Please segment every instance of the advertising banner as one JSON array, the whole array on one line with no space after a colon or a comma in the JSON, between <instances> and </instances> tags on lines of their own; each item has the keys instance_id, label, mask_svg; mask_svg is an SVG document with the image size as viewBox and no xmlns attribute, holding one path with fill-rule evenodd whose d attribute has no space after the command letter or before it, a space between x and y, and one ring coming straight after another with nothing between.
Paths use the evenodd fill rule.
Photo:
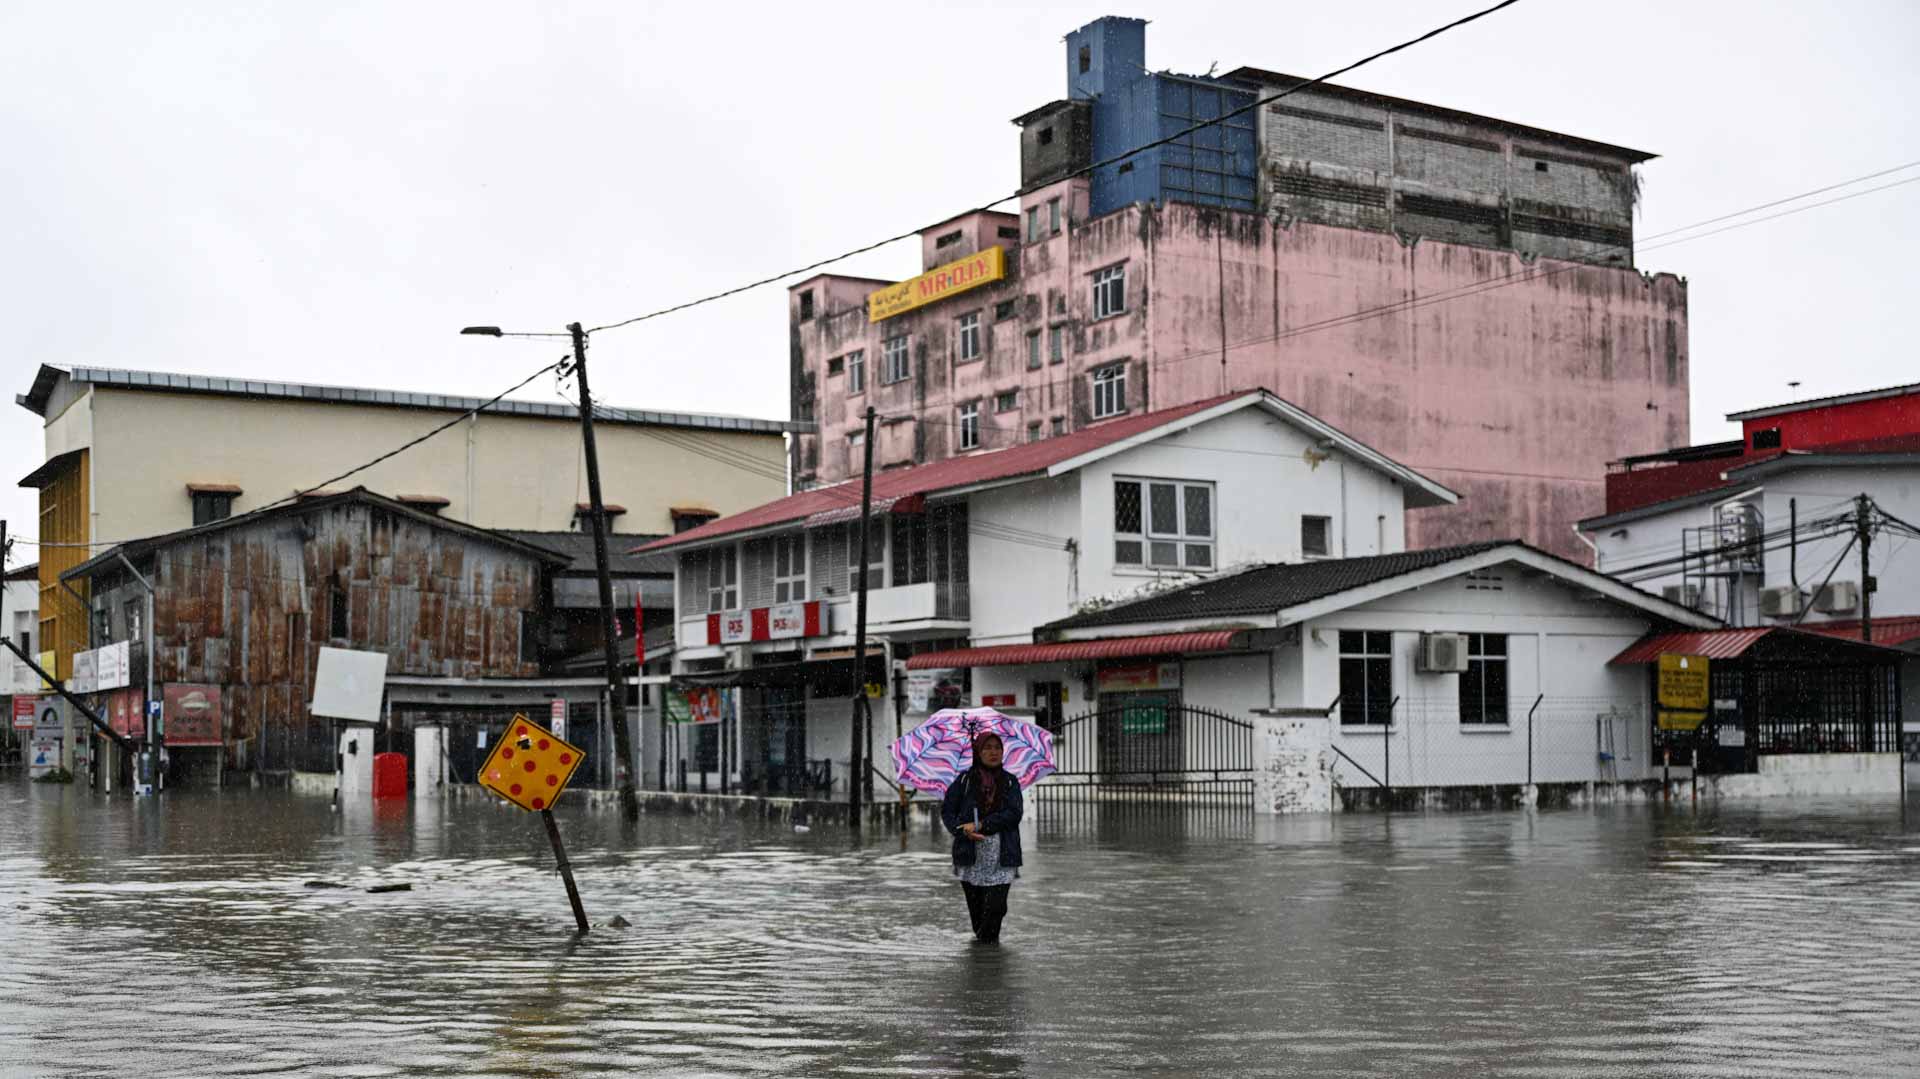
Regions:
<instances>
[{"instance_id":1,"label":"advertising banner","mask_svg":"<svg viewBox=\"0 0 1920 1079\"><path fill-rule=\"evenodd\" d=\"M678 724L699 725L715 723L732 718L737 690L694 686L669 689L665 695L666 722Z\"/></svg>"},{"instance_id":2,"label":"advertising banner","mask_svg":"<svg viewBox=\"0 0 1920 1079\"><path fill-rule=\"evenodd\" d=\"M172 746L222 746L224 730L222 690L219 686L171 683L163 687L164 722L161 728L165 744Z\"/></svg>"},{"instance_id":3,"label":"advertising banner","mask_svg":"<svg viewBox=\"0 0 1920 1079\"><path fill-rule=\"evenodd\" d=\"M130 682L130 641L121 641L93 650L97 692L127 687Z\"/></svg>"},{"instance_id":4,"label":"advertising banner","mask_svg":"<svg viewBox=\"0 0 1920 1079\"><path fill-rule=\"evenodd\" d=\"M16 695L13 699L12 729L17 730L31 730L35 727L40 697L30 695Z\"/></svg>"},{"instance_id":5,"label":"advertising banner","mask_svg":"<svg viewBox=\"0 0 1920 1079\"><path fill-rule=\"evenodd\" d=\"M942 709L966 707L968 702L971 669L948 668L938 669L911 670L907 672L908 711L919 713L932 713Z\"/></svg>"},{"instance_id":6,"label":"advertising banner","mask_svg":"<svg viewBox=\"0 0 1920 1079\"><path fill-rule=\"evenodd\" d=\"M937 267L918 276L878 289L868 295L869 322L878 322L920 307L1002 279L1007 275L1004 248L994 246L959 260Z\"/></svg>"},{"instance_id":7,"label":"advertising banner","mask_svg":"<svg viewBox=\"0 0 1920 1079\"><path fill-rule=\"evenodd\" d=\"M1100 668L1096 677L1096 689L1103 693L1180 688L1180 664L1176 662L1147 662Z\"/></svg>"},{"instance_id":8,"label":"advertising banner","mask_svg":"<svg viewBox=\"0 0 1920 1079\"><path fill-rule=\"evenodd\" d=\"M36 737L31 740L29 763L29 778L38 778L59 767L62 741L59 737Z\"/></svg>"},{"instance_id":9,"label":"advertising banner","mask_svg":"<svg viewBox=\"0 0 1920 1079\"><path fill-rule=\"evenodd\" d=\"M106 709L109 726L117 733L136 739L143 738L145 734L145 716L146 708L143 691L134 689L124 689L113 693L108 699Z\"/></svg>"},{"instance_id":10,"label":"advertising banner","mask_svg":"<svg viewBox=\"0 0 1920 1079\"><path fill-rule=\"evenodd\" d=\"M97 666L97 653L92 650L74 653L71 674L67 681L67 688L70 692L78 694L94 693L98 689Z\"/></svg>"}]
</instances>

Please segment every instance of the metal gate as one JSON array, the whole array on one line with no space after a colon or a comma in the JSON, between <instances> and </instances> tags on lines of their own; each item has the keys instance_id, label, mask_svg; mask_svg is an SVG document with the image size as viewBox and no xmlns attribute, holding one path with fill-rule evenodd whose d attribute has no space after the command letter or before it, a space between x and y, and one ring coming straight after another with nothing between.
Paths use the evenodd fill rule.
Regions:
<instances>
[{"instance_id":1,"label":"metal gate","mask_svg":"<svg viewBox=\"0 0 1920 1079\"><path fill-rule=\"evenodd\" d=\"M1038 803L1043 810L1050 803L1157 803L1252 809L1252 724L1217 711L1180 705L1173 694L1127 694L1124 702L1070 717L1054 733L1058 771L1040 784Z\"/></svg>"}]
</instances>

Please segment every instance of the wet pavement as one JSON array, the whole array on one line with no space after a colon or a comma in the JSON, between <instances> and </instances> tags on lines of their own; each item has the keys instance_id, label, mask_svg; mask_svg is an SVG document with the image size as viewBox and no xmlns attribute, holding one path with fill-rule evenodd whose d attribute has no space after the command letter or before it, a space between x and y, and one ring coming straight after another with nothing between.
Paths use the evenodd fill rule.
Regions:
<instances>
[{"instance_id":1,"label":"wet pavement","mask_svg":"<svg viewBox=\"0 0 1920 1079\"><path fill-rule=\"evenodd\" d=\"M1474 1075L1567 1076L1896 1075L1920 1073L1920 825L1904 825L1897 803L1679 811L1654 808L1263 821L1229 815L1096 815L1033 823L1002 947L972 946L941 838L925 830L852 844L842 831L664 816L625 825L612 812L561 812L594 932L579 942L537 818L479 802L399 804L338 817L324 801L266 792L171 793L156 806L4 778L0 798L0 1075L1023 1075ZM363 887L396 881L413 890L369 895ZM354 884L352 889L309 889L316 878Z\"/></svg>"}]
</instances>

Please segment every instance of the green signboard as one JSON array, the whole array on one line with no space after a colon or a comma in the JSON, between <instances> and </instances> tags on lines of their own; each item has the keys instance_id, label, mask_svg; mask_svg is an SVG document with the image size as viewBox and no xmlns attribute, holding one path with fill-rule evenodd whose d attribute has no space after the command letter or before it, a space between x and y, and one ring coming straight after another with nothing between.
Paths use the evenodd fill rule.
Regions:
<instances>
[{"instance_id":1,"label":"green signboard","mask_svg":"<svg viewBox=\"0 0 1920 1079\"><path fill-rule=\"evenodd\" d=\"M1121 734L1167 734L1167 712L1165 704L1157 703L1132 705L1125 707L1121 715Z\"/></svg>"}]
</instances>

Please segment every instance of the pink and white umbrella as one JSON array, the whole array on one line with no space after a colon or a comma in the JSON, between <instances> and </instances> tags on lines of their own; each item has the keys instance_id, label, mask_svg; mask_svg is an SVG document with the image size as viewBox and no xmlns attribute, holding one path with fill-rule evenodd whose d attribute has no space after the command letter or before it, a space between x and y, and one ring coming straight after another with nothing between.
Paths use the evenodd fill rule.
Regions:
<instances>
[{"instance_id":1,"label":"pink and white umbrella","mask_svg":"<svg viewBox=\"0 0 1920 1079\"><path fill-rule=\"evenodd\" d=\"M953 780L973 765L972 741L978 734L990 732L999 735L1004 745L1003 767L1025 788L1057 770L1052 733L1034 724L1005 715L990 707L940 710L890 746L899 783L936 796L942 795Z\"/></svg>"}]
</instances>

